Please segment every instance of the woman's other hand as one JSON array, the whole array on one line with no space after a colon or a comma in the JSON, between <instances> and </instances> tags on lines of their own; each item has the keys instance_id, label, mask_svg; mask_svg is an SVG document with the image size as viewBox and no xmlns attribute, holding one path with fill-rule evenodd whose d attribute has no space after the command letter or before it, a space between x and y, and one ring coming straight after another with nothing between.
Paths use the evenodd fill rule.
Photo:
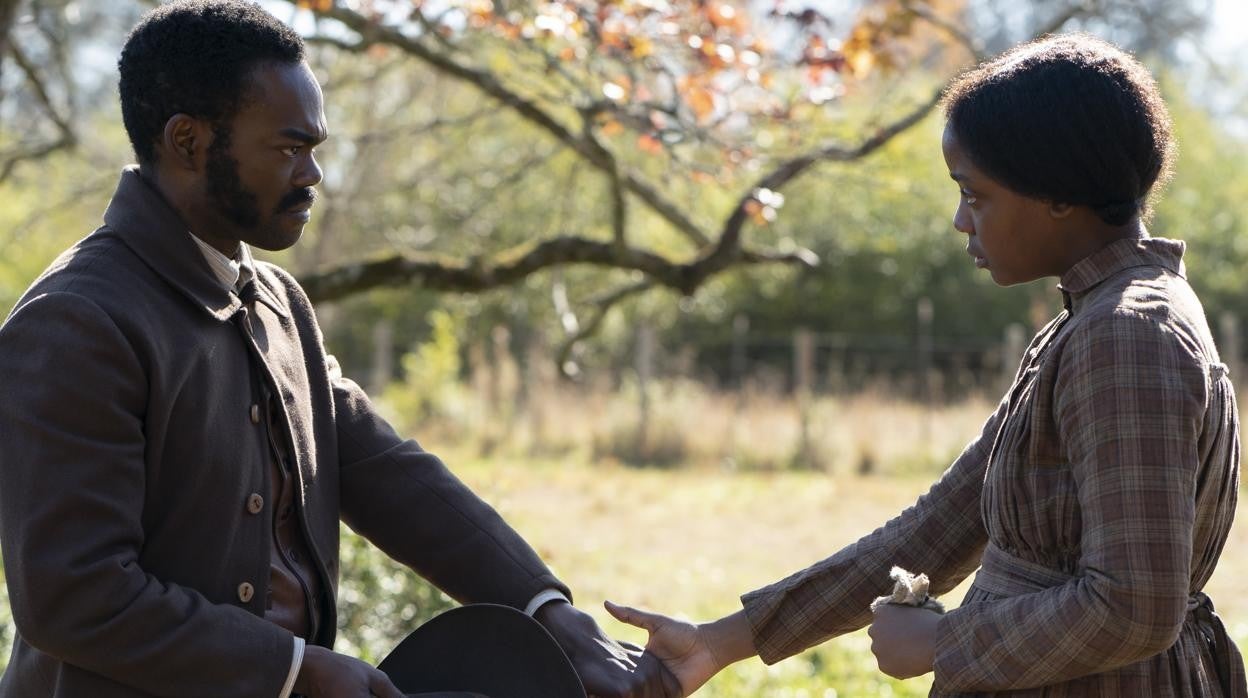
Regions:
<instances>
[{"instance_id":1,"label":"woman's other hand","mask_svg":"<svg viewBox=\"0 0 1248 698\"><path fill-rule=\"evenodd\" d=\"M934 666L936 630L941 615L930 610L895 604L884 604L877 608L868 633L872 640L871 649L876 658L879 669L884 673L898 679L912 678L932 671Z\"/></svg>"}]
</instances>

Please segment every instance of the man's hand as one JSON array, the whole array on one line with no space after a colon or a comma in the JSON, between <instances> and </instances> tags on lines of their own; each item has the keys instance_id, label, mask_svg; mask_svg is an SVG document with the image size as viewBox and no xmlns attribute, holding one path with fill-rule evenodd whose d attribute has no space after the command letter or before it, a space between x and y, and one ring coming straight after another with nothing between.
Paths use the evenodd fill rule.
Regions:
<instances>
[{"instance_id":1,"label":"man's hand","mask_svg":"<svg viewBox=\"0 0 1248 698\"><path fill-rule=\"evenodd\" d=\"M872 640L871 649L876 658L879 669L884 673L895 678L908 679L933 671L936 639L936 629L941 616L931 610L892 604L883 604L876 609L873 622L868 632Z\"/></svg>"},{"instance_id":2,"label":"man's hand","mask_svg":"<svg viewBox=\"0 0 1248 698\"><path fill-rule=\"evenodd\" d=\"M743 614L736 614L714 622L700 625L678 620L659 614L617 605L608 601L605 608L618 620L647 630L649 634L646 652L658 658L667 669L672 672L680 683L682 695L692 694L727 665L753 654L752 639Z\"/></svg>"},{"instance_id":3,"label":"man's hand","mask_svg":"<svg viewBox=\"0 0 1248 698\"><path fill-rule=\"evenodd\" d=\"M678 681L655 657L634 646L624 646L607 636L592 617L566 602L553 600L539 608L534 617L548 630L569 657L589 696L593 698L679 698L683 695Z\"/></svg>"},{"instance_id":4,"label":"man's hand","mask_svg":"<svg viewBox=\"0 0 1248 698\"><path fill-rule=\"evenodd\" d=\"M362 661L318 646L307 645L301 666L294 685L294 692L313 698L369 698L373 696L380 698L405 698L384 673Z\"/></svg>"}]
</instances>

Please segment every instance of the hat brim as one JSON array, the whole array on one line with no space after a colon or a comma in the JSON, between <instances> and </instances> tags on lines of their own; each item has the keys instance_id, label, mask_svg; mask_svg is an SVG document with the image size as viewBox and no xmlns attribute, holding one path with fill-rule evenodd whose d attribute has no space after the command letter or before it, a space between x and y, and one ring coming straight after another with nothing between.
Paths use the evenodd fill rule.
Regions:
<instances>
[{"instance_id":1,"label":"hat brim","mask_svg":"<svg viewBox=\"0 0 1248 698\"><path fill-rule=\"evenodd\" d=\"M512 607L490 604L473 604L452 609L423 624L402 641L378 666L404 694L459 691L482 694L491 698L586 698L585 690L570 661L550 634L534 619Z\"/></svg>"}]
</instances>

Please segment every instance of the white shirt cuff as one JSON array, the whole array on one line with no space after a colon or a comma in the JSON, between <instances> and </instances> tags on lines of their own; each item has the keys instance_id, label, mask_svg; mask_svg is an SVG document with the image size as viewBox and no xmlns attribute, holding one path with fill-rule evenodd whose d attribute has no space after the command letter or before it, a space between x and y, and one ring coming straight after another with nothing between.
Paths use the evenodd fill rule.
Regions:
<instances>
[{"instance_id":1,"label":"white shirt cuff","mask_svg":"<svg viewBox=\"0 0 1248 698\"><path fill-rule=\"evenodd\" d=\"M539 608L549 602L556 601L571 602L561 591L554 589L547 589L538 593L528 604L524 610L526 615L533 616Z\"/></svg>"},{"instance_id":2,"label":"white shirt cuff","mask_svg":"<svg viewBox=\"0 0 1248 698\"><path fill-rule=\"evenodd\" d=\"M302 637L294 636L294 641L291 665L287 679L278 697L279 698L289 698L291 693L301 666L305 648L305 641Z\"/></svg>"}]
</instances>

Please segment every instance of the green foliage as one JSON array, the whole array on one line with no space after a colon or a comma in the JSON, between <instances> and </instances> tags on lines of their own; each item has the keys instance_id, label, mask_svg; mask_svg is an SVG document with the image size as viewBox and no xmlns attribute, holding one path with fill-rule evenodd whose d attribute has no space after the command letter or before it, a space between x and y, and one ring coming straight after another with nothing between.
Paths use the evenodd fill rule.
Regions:
<instances>
[{"instance_id":1,"label":"green foliage","mask_svg":"<svg viewBox=\"0 0 1248 698\"><path fill-rule=\"evenodd\" d=\"M341 557L342 574L338 597L338 641L335 649L376 664L404 637L422 623L456 605L454 601L407 568L395 562L344 526L342 530Z\"/></svg>"},{"instance_id":2,"label":"green foliage","mask_svg":"<svg viewBox=\"0 0 1248 698\"><path fill-rule=\"evenodd\" d=\"M1183 97L1180 89L1169 89L1169 105L1179 145L1173 180L1159 195L1151 228L1154 234L1182 239L1189 243L1185 259L1192 285L1200 296L1214 324L1223 312L1233 313L1248 322L1248 288L1244 283L1244 271L1248 266L1248 142L1234 138L1198 106ZM1178 81L1177 76L1162 81L1164 86Z\"/></svg>"},{"instance_id":3,"label":"green foliage","mask_svg":"<svg viewBox=\"0 0 1248 698\"><path fill-rule=\"evenodd\" d=\"M101 135L90 147L90 154L61 152L37 162L18 166L11 177L0 187L0 252L0 318L6 317L22 293L59 253L98 226L125 157L125 141L118 122L113 123L111 110L100 114L83 124L99 131ZM10 135L0 130L0 143L13 142ZM93 162L94 157L108 160L107 167L101 168Z\"/></svg>"},{"instance_id":4,"label":"green foliage","mask_svg":"<svg viewBox=\"0 0 1248 698\"><path fill-rule=\"evenodd\" d=\"M455 316L444 310L434 310L428 316L431 333L429 340L420 344L402 359L403 379L386 388L382 401L411 426L451 408L462 389L459 382L461 370L459 333L462 325Z\"/></svg>"}]
</instances>

